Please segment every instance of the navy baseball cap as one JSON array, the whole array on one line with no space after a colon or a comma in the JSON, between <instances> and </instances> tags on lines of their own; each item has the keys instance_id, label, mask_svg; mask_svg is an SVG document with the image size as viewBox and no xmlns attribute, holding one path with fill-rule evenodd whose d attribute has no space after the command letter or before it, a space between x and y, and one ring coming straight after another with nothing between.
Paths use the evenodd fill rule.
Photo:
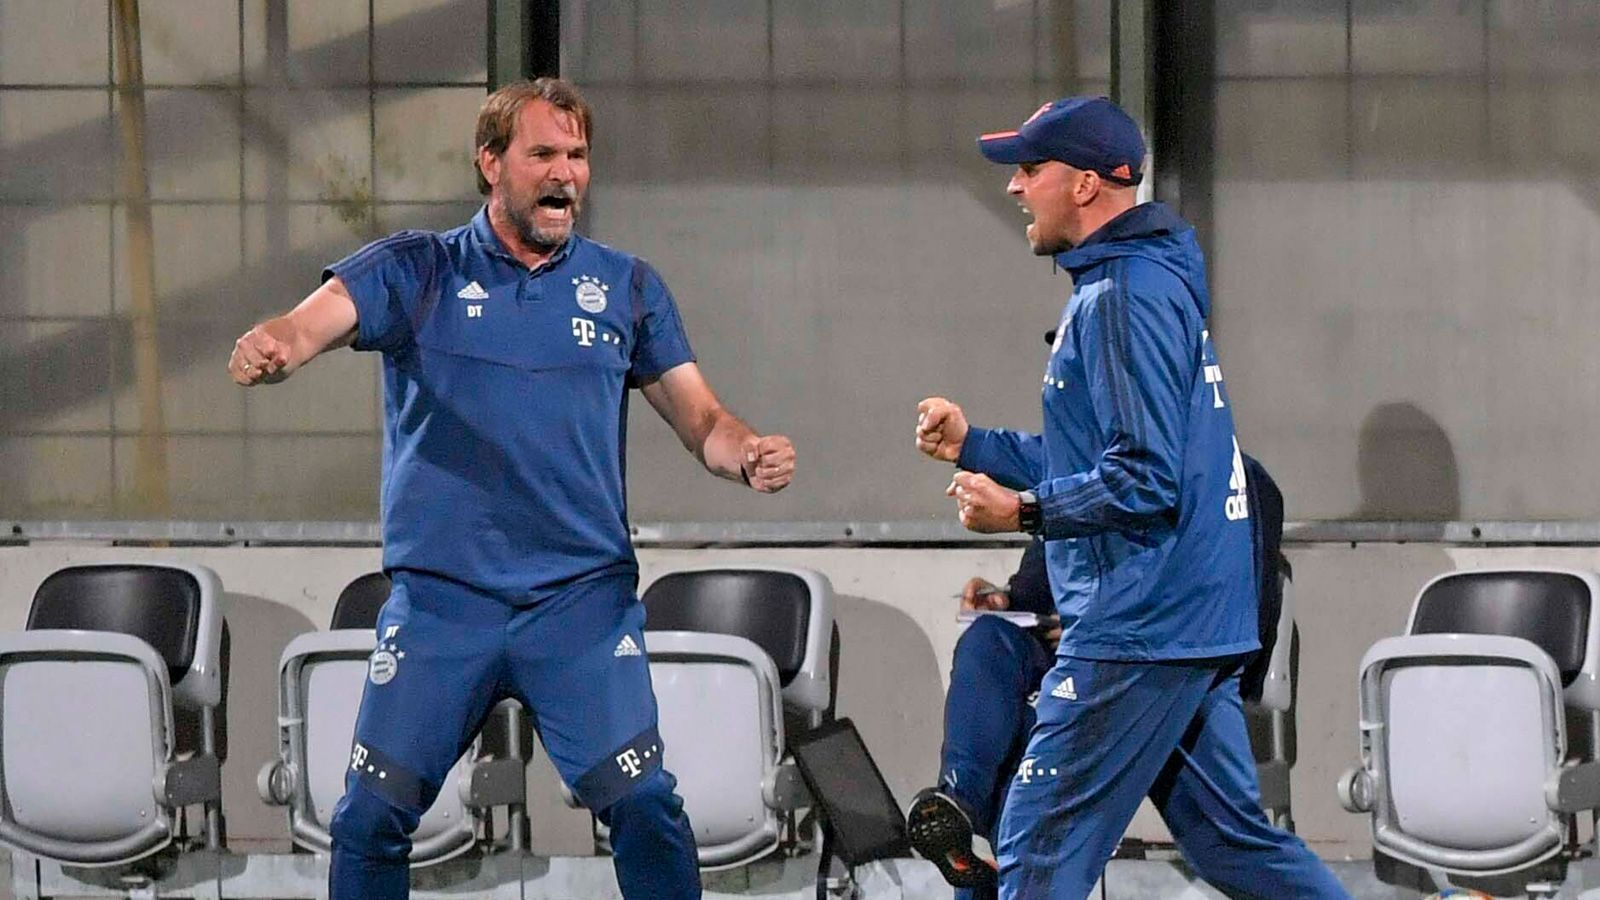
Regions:
<instances>
[{"instance_id":1,"label":"navy baseball cap","mask_svg":"<svg viewBox=\"0 0 1600 900\"><path fill-rule=\"evenodd\" d=\"M1015 164L1056 160L1079 169L1094 171L1114 183L1129 186L1140 184L1146 147L1138 126L1122 108L1105 97L1080 96L1059 99L1041 107L1017 129L980 135L978 141L980 150L987 159L996 163Z\"/></svg>"}]
</instances>

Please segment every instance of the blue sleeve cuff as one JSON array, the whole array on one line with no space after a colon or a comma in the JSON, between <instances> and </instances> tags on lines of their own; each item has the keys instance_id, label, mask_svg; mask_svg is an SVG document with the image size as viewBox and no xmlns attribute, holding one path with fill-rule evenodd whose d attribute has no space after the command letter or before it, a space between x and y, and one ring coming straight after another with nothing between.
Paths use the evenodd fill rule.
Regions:
<instances>
[{"instance_id":1,"label":"blue sleeve cuff","mask_svg":"<svg viewBox=\"0 0 1600 900\"><path fill-rule=\"evenodd\" d=\"M364 278L365 270L371 267L354 258L350 258L330 265L322 271L322 284L335 277L341 280L357 311L357 333L351 349L362 351L377 349L381 344L382 335L375 332L374 326L385 317L385 298L375 296L370 280Z\"/></svg>"},{"instance_id":2,"label":"blue sleeve cuff","mask_svg":"<svg viewBox=\"0 0 1600 900\"><path fill-rule=\"evenodd\" d=\"M992 454L990 448L992 429L969 425L969 429L956 462L957 467L967 471L980 472L987 472L986 463L990 463Z\"/></svg>"},{"instance_id":3,"label":"blue sleeve cuff","mask_svg":"<svg viewBox=\"0 0 1600 900\"><path fill-rule=\"evenodd\" d=\"M436 261L433 255L435 236L428 232L402 231L367 245L323 270L323 280L337 276L346 288L357 311L357 331L354 347L359 350L391 350L410 338L414 319L420 318L420 307L427 302L423 297L425 286L431 284Z\"/></svg>"},{"instance_id":4,"label":"blue sleeve cuff","mask_svg":"<svg viewBox=\"0 0 1600 900\"><path fill-rule=\"evenodd\" d=\"M1042 524L1040 535L1048 539L1062 539L1082 536L1104 530L1111 525L1115 517L1116 502L1101 479L1094 477L1075 476L1048 480L1035 487L1035 494L1039 498Z\"/></svg>"},{"instance_id":5,"label":"blue sleeve cuff","mask_svg":"<svg viewBox=\"0 0 1600 900\"><path fill-rule=\"evenodd\" d=\"M683 364L696 361L675 300L657 272L641 259L636 265L631 280L635 342L630 361L629 383L636 385L654 380L664 373Z\"/></svg>"},{"instance_id":6,"label":"blue sleeve cuff","mask_svg":"<svg viewBox=\"0 0 1600 900\"><path fill-rule=\"evenodd\" d=\"M651 382L657 379L663 374L683 364L697 362L697 357L685 346L680 354L653 357L648 365L635 365L628 375L630 380L634 385Z\"/></svg>"}]
</instances>

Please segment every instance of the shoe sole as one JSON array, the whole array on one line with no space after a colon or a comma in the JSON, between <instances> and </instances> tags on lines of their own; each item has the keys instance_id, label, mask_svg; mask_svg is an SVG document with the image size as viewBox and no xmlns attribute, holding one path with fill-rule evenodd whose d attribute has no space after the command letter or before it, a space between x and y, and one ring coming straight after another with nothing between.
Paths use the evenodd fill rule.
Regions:
<instances>
[{"instance_id":1,"label":"shoe sole","mask_svg":"<svg viewBox=\"0 0 1600 900\"><path fill-rule=\"evenodd\" d=\"M934 864L948 883L957 888L974 888L994 883L998 877L994 864L976 854L972 848L972 829L967 817L948 799L936 796L923 798L915 803L906 817L910 842L920 855Z\"/></svg>"}]
</instances>

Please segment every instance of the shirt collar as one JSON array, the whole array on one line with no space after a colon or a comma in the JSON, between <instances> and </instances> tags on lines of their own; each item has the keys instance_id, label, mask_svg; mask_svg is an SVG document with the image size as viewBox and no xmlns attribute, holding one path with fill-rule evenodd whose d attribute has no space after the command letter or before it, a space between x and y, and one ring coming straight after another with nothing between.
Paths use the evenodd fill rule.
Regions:
<instances>
[{"instance_id":1,"label":"shirt collar","mask_svg":"<svg viewBox=\"0 0 1600 900\"><path fill-rule=\"evenodd\" d=\"M490 255L499 257L519 268L528 268L508 250L494 230L489 217L486 203L472 219L471 230L481 248ZM551 256L532 271L539 271L555 267L569 256L577 242L577 236L574 232Z\"/></svg>"}]
</instances>

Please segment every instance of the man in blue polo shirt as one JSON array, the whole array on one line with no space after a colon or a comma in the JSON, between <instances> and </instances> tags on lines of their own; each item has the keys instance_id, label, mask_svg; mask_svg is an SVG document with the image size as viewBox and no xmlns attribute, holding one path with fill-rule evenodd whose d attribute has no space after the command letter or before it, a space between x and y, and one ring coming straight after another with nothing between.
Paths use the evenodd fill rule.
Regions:
<instances>
[{"instance_id":1,"label":"man in blue polo shirt","mask_svg":"<svg viewBox=\"0 0 1600 900\"><path fill-rule=\"evenodd\" d=\"M406 231L376 242L327 268L324 283L289 313L254 327L237 341L228 369L239 385L279 382L322 351L346 345L382 352L385 413L382 503L385 569L393 580L360 709L345 795L333 814L330 892L334 900L407 897L410 834L497 701L515 696L530 708L549 756L575 794L610 827L618 881L628 900L700 897L694 836L663 760L626 513L624 455L628 387L636 387L709 471L766 493L783 489L793 476L794 448L785 436L760 436L721 405L695 364L674 300L657 273L643 261L575 234L572 228L589 182L590 107L569 83L547 78L506 86L488 97L476 131L478 183L488 202L469 224L441 233Z\"/></svg>"},{"instance_id":2,"label":"man in blue polo shirt","mask_svg":"<svg viewBox=\"0 0 1600 900\"><path fill-rule=\"evenodd\" d=\"M1026 235L1035 254L1052 256L1074 281L1042 379L1043 434L970 427L960 406L938 396L919 403L917 442L922 452L960 467L949 488L963 525L978 532L1027 531L1044 538L1049 579L1063 629L1055 663L1040 685L1036 722L1005 802L997 850L1002 898L1085 898L1145 795L1152 797L1194 871L1232 897L1347 897L1329 871L1296 837L1271 826L1263 813L1239 693L1240 666L1259 645L1247 477L1206 319L1210 305L1201 256L1192 228L1166 206L1136 201L1145 149L1137 124L1105 98L1077 97L1047 103L1016 130L982 136L979 147L989 160L1017 166L1007 190L1033 218ZM953 805L925 797L910 822L925 855L964 850L941 843L940 836L967 834Z\"/></svg>"}]
</instances>

